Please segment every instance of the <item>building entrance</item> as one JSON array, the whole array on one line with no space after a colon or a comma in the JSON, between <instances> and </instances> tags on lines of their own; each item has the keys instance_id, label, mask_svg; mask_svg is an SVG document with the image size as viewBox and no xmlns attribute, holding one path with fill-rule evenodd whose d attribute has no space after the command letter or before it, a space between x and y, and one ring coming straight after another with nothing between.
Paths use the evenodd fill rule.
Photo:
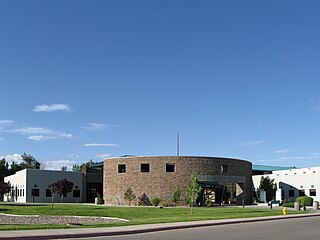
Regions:
<instances>
[{"instance_id":1,"label":"building entrance","mask_svg":"<svg viewBox=\"0 0 320 240\"><path fill-rule=\"evenodd\" d=\"M206 202L210 202L213 204L235 204L236 202L236 184L234 183L225 183L213 182L209 183L207 182L203 183L199 182L202 188L200 197L199 202L200 205L206 205Z\"/></svg>"}]
</instances>

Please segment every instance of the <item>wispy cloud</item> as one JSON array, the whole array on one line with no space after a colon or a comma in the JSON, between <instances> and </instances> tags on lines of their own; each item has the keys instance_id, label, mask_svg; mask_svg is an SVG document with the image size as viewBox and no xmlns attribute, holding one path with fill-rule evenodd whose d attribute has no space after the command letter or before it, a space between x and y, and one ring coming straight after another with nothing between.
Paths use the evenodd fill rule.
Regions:
<instances>
[{"instance_id":1,"label":"wispy cloud","mask_svg":"<svg viewBox=\"0 0 320 240\"><path fill-rule=\"evenodd\" d=\"M88 143L81 146L88 147L118 147L119 145L111 143Z\"/></svg>"},{"instance_id":2,"label":"wispy cloud","mask_svg":"<svg viewBox=\"0 0 320 240\"><path fill-rule=\"evenodd\" d=\"M73 138L73 135L70 133L60 132L54 131L48 128L38 127L24 127L26 128L21 128L11 129L7 130L7 132L23 134L26 135L31 135L27 137L30 140L39 141L43 141L51 139L64 139Z\"/></svg>"},{"instance_id":3,"label":"wispy cloud","mask_svg":"<svg viewBox=\"0 0 320 240\"><path fill-rule=\"evenodd\" d=\"M295 162L311 160L320 160L320 154L315 153L308 155L304 156L286 157L282 157L274 159L261 159L257 161L261 162L291 162L295 161Z\"/></svg>"},{"instance_id":4,"label":"wispy cloud","mask_svg":"<svg viewBox=\"0 0 320 240\"><path fill-rule=\"evenodd\" d=\"M64 139L73 138L73 135L69 133L53 133L55 134L47 135L33 135L28 137L29 140L39 141L43 141L53 139Z\"/></svg>"},{"instance_id":5,"label":"wispy cloud","mask_svg":"<svg viewBox=\"0 0 320 240\"><path fill-rule=\"evenodd\" d=\"M8 126L13 124L15 122L12 120L0 120L0 130L6 127L8 127Z\"/></svg>"},{"instance_id":6,"label":"wispy cloud","mask_svg":"<svg viewBox=\"0 0 320 240\"><path fill-rule=\"evenodd\" d=\"M44 161L45 169L48 170L62 170L60 169L64 166L67 166L67 171L71 171L73 166L73 165L77 164L77 162L73 160L63 159L59 160L48 160Z\"/></svg>"},{"instance_id":7,"label":"wispy cloud","mask_svg":"<svg viewBox=\"0 0 320 240\"><path fill-rule=\"evenodd\" d=\"M24 134L51 134L55 133L50 129L48 128L38 127L24 127L26 128L22 128L12 129L8 130L8 132Z\"/></svg>"},{"instance_id":8,"label":"wispy cloud","mask_svg":"<svg viewBox=\"0 0 320 240\"><path fill-rule=\"evenodd\" d=\"M81 157L77 154L73 153L69 154L66 156L69 158L79 158Z\"/></svg>"},{"instance_id":9,"label":"wispy cloud","mask_svg":"<svg viewBox=\"0 0 320 240\"><path fill-rule=\"evenodd\" d=\"M245 141L235 146L242 147L249 147L254 146L260 144L261 144L264 142L260 140L256 141Z\"/></svg>"},{"instance_id":10,"label":"wispy cloud","mask_svg":"<svg viewBox=\"0 0 320 240\"><path fill-rule=\"evenodd\" d=\"M96 156L99 158L103 158L101 159L109 157L112 155L108 153L103 153L105 154L100 154Z\"/></svg>"},{"instance_id":11,"label":"wispy cloud","mask_svg":"<svg viewBox=\"0 0 320 240\"><path fill-rule=\"evenodd\" d=\"M109 128L116 127L120 127L124 125L120 124L106 124L102 123L88 122L90 123L86 123L86 125L81 128L91 131L103 131L108 129Z\"/></svg>"},{"instance_id":12,"label":"wispy cloud","mask_svg":"<svg viewBox=\"0 0 320 240\"><path fill-rule=\"evenodd\" d=\"M290 149L281 149L274 152L276 154L286 153L294 151Z\"/></svg>"},{"instance_id":13,"label":"wispy cloud","mask_svg":"<svg viewBox=\"0 0 320 240\"><path fill-rule=\"evenodd\" d=\"M34 112L47 112L64 111L69 111L71 110L69 106L66 104L53 104L49 105L47 104L43 104L41 105L36 105L33 109Z\"/></svg>"}]
</instances>

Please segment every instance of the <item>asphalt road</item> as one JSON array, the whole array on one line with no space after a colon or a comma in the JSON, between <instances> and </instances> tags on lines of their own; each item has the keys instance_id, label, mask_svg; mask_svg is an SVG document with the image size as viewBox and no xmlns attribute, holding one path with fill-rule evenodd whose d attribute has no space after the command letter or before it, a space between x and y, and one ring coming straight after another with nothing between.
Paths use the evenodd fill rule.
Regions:
<instances>
[{"instance_id":1,"label":"asphalt road","mask_svg":"<svg viewBox=\"0 0 320 240\"><path fill-rule=\"evenodd\" d=\"M313 239L320 239L320 217L314 217L310 218L286 219L279 221L271 221L251 223L247 223L228 225L194 228L179 230L174 230L159 232L130 235L115 236L111 237L87 238L88 239L125 240L198 240L258 240L262 240L266 239L269 240L273 239L278 240L290 240Z\"/></svg>"}]
</instances>

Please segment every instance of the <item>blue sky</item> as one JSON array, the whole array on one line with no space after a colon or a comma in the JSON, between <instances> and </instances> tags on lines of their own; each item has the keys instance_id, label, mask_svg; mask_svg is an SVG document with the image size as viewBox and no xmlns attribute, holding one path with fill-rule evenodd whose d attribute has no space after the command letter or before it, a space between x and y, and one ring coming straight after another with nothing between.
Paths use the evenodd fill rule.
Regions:
<instances>
[{"instance_id":1,"label":"blue sky","mask_svg":"<svg viewBox=\"0 0 320 240\"><path fill-rule=\"evenodd\" d=\"M0 0L0 80L1 86L0 117L0 156L19 161L19 154L25 152L44 162L47 169L60 169L62 165L72 166L89 160L100 161L105 157L114 157L128 154L137 155L176 155L176 132L180 133L180 155L217 156L246 159L256 164L303 167L320 165L320 80L320 27L320 1L192 1L186 0L136 1L42 1L18 1Z\"/></svg>"}]
</instances>

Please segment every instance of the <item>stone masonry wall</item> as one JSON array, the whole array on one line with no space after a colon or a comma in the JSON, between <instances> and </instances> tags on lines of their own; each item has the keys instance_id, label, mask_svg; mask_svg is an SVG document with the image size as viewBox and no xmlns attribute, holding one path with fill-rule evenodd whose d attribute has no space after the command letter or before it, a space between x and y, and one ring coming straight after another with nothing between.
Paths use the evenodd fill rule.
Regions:
<instances>
[{"instance_id":1,"label":"stone masonry wall","mask_svg":"<svg viewBox=\"0 0 320 240\"><path fill-rule=\"evenodd\" d=\"M154 196L159 196L164 202L169 201L174 190L175 186L179 186L183 198L180 205L186 205L185 200L185 193L188 182L192 173L196 173L200 175L211 175L240 176L245 178L245 182L242 186L243 193L237 201L244 199L246 204L252 204L252 182L251 180L252 166L250 162L241 160L226 158L202 157L172 156L163 156L159 157L132 157L110 158L104 160L104 175L103 179L104 183L104 199L106 204L120 205L127 204L123 197L126 190L131 187L136 197L140 196L145 192L150 199ZM140 167L144 163L150 163L150 172L141 172ZM175 172L166 172L166 163L175 164ZM118 164L126 164L126 173L118 173ZM228 165L228 173L221 173L221 165Z\"/></svg>"}]
</instances>

